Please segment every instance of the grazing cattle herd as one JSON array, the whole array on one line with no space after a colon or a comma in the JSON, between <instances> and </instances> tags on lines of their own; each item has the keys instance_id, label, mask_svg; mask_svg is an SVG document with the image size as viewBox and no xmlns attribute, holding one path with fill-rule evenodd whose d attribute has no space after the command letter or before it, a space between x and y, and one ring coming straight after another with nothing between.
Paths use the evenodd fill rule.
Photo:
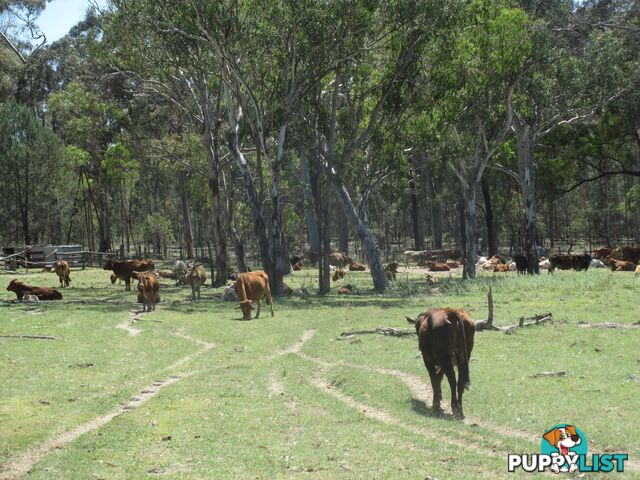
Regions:
<instances>
[{"instance_id":1,"label":"grazing cattle herd","mask_svg":"<svg viewBox=\"0 0 640 480\"><path fill-rule=\"evenodd\" d=\"M406 317L407 321L415 326L419 347L433 388L433 410L441 411L442 390L441 381L446 375L451 391L451 405L455 418L464 418L462 403L463 392L470 384L469 363L474 344L475 323L467 311L453 308L432 308L414 318ZM176 261L171 271L155 271L154 263L149 260L108 260L103 269L112 271L110 279L112 285L118 280L124 281L126 291L130 290L131 279L137 280L137 299L143 306L143 312L153 312L160 301L160 278L174 279L177 283L191 286L191 300L201 299L201 288L207 280L206 271L202 263ZM640 273L640 247L602 247L594 250L594 254L553 254L539 259L539 268L551 274L556 270L586 271L590 268L610 267L613 272L634 271L636 278ZM243 320L250 320L252 309L257 308L255 318L259 318L262 300L266 299L274 316L273 302L267 273L259 270L228 275L236 284L225 288L222 298L229 301L239 301L237 308L241 309ZM431 272L450 272L463 266L457 250L403 251L405 267L413 262ZM490 272L526 274L530 266L526 256L518 254L509 260L498 255L477 258L477 267ZM53 288L32 286L14 278L6 289L14 293L19 301L62 300L62 294ZM355 261L345 253L335 251L329 255L333 281L343 280L349 272L366 270L366 266ZM58 259L53 266L62 288L69 287L71 280L69 263ZM387 280L396 280L401 265L394 260L383 267ZM295 256L290 259L292 271L298 271L304 268L303 258ZM338 286L338 295L351 295L355 291L352 285L344 284ZM285 293L307 296L306 289L293 290L285 284ZM429 287L437 286L438 277L427 273L426 282ZM313 264L319 259L310 251L306 258ZM457 378L454 367L458 369Z\"/></svg>"},{"instance_id":2,"label":"grazing cattle herd","mask_svg":"<svg viewBox=\"0 0 640 480\"><path fill-rule=\"evenodd\" d=\"M201 298L201 287L206 283L207 275L203 263L190 263L180 260L176 261L171 270L156 270L153 262L149 260L112 260L105 262L104 270L111 270L110 280L113 285L118 280L125 283L125 291L131 290L131 279L138 280L138 301L143 304L143 311L153 311L160 300L158 279L174 279L177 285L187 285L191 287L193 301ZM600 247L593 250L593 254L553 254L548 257L540 257L538 265L540 270L547 270L550 274L558 270L586 271L590 268L610 267L612 272L635 272L636 278L640 273L640 247L632 246ZM266 296L268 303L272 306L267 273L258 270L251 276L231 272L227 278L235 282L235 293L231 290L222 296L240 298L243 313L250 310L249 304L257 301L259 314L260 299ZM406 270L412 262L430 272L449 272L461 268L464 262L459 256L460 252L454 249L442 250L404 251L402 255ZM516 254L509 260L499 255L495 255L488 259L481 256L477 258L476 266L486 271L497 273L508 273L515 270L519 274L526 274L530 267L527 257L522 254ZM332 252L329 256L330 268L333 272L332 281L337 282L346 278L348 273L366 271L366 265L359 263L343 252ZM61 293L51 288L30 286L18 280L13 280L6 289L15 293L19 301L28 296L44 300L57 300L62 298ZM67 261L59 259L51 267L45 266L46 271L54 270L58 277L61 288L69 287L71 280L70 267ZM307 261L314 265L320 258L318 252L308 251L304 257L294 256L290 258L291 271L301 271ZM384 273L389 281L396 281L401 263L393 261L384 266ZM340 285L338 293L345 294L353 293L350 285ZM437 282L437 276L426 275L427 286L434 286ZM307 295L301 293L303 289L293 290L285 285L285 294ZM251 293L258 284L263 285L259 295ZM245 291L245 296L240 295L238 291ZM246 319L250 318L250 314L243 314Z\"/></svg>"}]
</instances>

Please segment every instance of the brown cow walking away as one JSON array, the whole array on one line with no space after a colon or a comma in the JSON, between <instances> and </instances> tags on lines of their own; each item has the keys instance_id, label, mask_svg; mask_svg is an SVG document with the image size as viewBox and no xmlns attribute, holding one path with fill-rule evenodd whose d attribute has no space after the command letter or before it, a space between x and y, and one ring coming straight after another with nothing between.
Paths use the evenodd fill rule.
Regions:
<instances>
[{"instance_id":1,"label":"brown cow walking away","mask_svg":"<svg viewBox=\"0 0 640 480\"><path fill-rule=\"evenodd\" d=\"M15 293L18 300L22 300L23 297L32 295L37 297L40 300L61 300L62 296L61 293L54 289L46 287L37 287L24 284L22 281L15 279L8 284L7 291L11 291Z\"/></svg>"},{"instance_id":2,"label":"brown cow walking away","mask_svg":"<svg viewBox=\"0 0 640 480\"><path fill-rule=\"evenodd\" d=\"M58 275L61 287L69 286L71 281L70 276L70 270L68 262L60 259L56 261L54 266L56 274Z\"/></svg>"},{"instance_id":3,"label":"brown cow walking away","mask_svg":"<svg viewBox=\"0 0 640 480\"><path fill-rule=\"evenodd\" d=\"M257 312L255 318L259 317L262 298L266 298L271 310L271 316L274 317L273 303L270 290L268 276L264 271L258 270L256 271L243 273L239 274L235 284L235 291L240 301L238 308L242 308L243 320L251 320L251 311L253 307L253 302L257 302Z\"/></svg>"},{"instance_id":4,"label":"brown cow walking away","mask_svg":"<svg viewBox=\"0 0 640 480\"><path fill-rule=\"evenodd\" d=\"M475 323L466 310L447 308L433 308L413 319L406 316L407 321L415 325L418 336L419 347L422 354L424 363L429 374L433 392L433 410L441 411L440 403L442 398L441 384L443 376L446 375L451 389L451 404L454 416L460 419L464 418L462 399L464 389L470 385L469 368L469 361L474 342ZM458 367L459 378L457 380L454 367Z\"/></svg>"}]
</instances>

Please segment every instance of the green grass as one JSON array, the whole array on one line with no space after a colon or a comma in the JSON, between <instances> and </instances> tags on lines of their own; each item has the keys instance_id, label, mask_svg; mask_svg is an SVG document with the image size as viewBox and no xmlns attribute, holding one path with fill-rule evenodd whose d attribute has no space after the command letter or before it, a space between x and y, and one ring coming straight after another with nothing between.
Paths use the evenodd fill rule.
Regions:
<instances>
[{"instance_id":1,"label":"green grass","mask_svg":"<svg viewBox=\"0 0 640 480\"><path fill-rule=\"evenodd\" d=\"M482 274L474 282L443 277L436 289L429 289L418 275L403 274L386 295L374 294L368 273L350 273L345 282L357 287L353 296L330 295L275 299L275 319L264 308L260 319L244 322L235 305L218 299L222 289L205 288L201 302L190 302L190 289L163 282L158 309L133 325L142 332L134 337L115 326L128 319L135 305L135 293L109 284L107 271L72 271L73 286L63 290L64 301L35 304L16 304L14 293L0 291L0 335L53 335L57 340L0 339L0 465L9 462L28 449L113 410L148 385L171 375L184 377L147 402L46 455L36 463L26 477L35 479L230 478L419 478L458 479L528 477L506 474L506 454L538 452L537 443L510 434L514 429L538 436L556 423L569 422L579 425L597 451L628 452L633 461L640 453L637 416L640 380L639 327L638 283L632 274L605 271L567 272L529 277ZM519 317L552 311L555 323L522 329L511 335L494 332L477 333L471 366L472 389L464 394L466 422L433 415L404 382L387 371L401 371L429 382L414 339L364 335L345 340L335 340L342 331L375 329L380 326L410 328L404 319L434 306L466 307L477 321L487 316L486 294L492 285L497 324L516 324ZM286 278L289 285L316 288L314 272L304 270ZM31 284L56 286L55 274L35 273L19 276ZM277 354L295 344L311 328L316 334L296 353ZM618 322L630 326L624 329L581 328L580 323ZM533 378L538 372L566 370L564 377ZM205 353L195 339L216 344ZM8 284L12 277L0 274L0 284ZM637 470L617 477L640 477ZM188 356L192 358L173 368L167 368ZM449 400L447 384L442 393Z\"/></svg>"}]
</instances>

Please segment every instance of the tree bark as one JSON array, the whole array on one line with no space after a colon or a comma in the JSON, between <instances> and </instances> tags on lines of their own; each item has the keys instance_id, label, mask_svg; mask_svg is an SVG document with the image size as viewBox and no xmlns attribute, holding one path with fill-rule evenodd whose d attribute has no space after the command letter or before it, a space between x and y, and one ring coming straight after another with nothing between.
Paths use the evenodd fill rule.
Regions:
<instances>
[{"instance_id":1,"label":"tree bark","mask_svg":"<svg viewBox=\"0 0 640 480\"><path fill-rule=\"evenodd\" d=\"M303 186L303 190L305 201L305 208L309 245L309 250L312 252L320 252L320 240L313 199L308 162L306 156L306 152L300 150L300 172L301 182Z\"/></svg>"},{"instance_id":2,"label":"tree bark","mask_svg":"<svg viewBox=\"0 0 640 480\"><path fill-rule=\"evenodd\" d=\"M226 237L227 237L226 218L226 203L222 197L220 189L219 176L219 171L209 176L209 186L213 200L212 207L212 237L214 245L215 257L216 275L212 282L213 287L218 287L226 284L229 270L229 261Z\"/></svg>"},{"instance_id":3,"label":"tree bark","mask_svg":"<svg viewBox=\"0 0 640 480\"><path fill-rule=\"evenodd\" d=\"M454 237L460 246L460 251L465 253L467 244L466 240L465 227L465 203L463 199L460 199L456 205L457 211L457 220L458 220L456 233L454 233Z\"/></svg>"},{"instance_id":4,"label":"tree bark","mask_svg":"<svg viewBox=\"0 0 640 480\"><path fill-rule=\"evenodd\" d=\"M411 168L409 174L409 181L408 183L411 201L411 213L414 241L414 249L420 251L424 249L422 233L420 228L418 199L415 182L416 174L415 168Z\"/></svg>"},{"instance_id":5,"label":"tree bark","mask_svg":"<svg viewBox=\"0 0 640 480\"><path fill-rule=\"evenodd\" d=\"M192 224L191 223L190 211L187 197L186 186L186 182L187 172L181 169L178 173L178 183L179 187L183 222L183 237L185 244L185 254L187 259L194 258Z\"/></svg>"},{"instance_id":6,"label":"tree bark","mask_svg":"<svg viewBox=\"0 0 640 480\"><path fill-rule=\"evenodd\" d=\"M248 268L246 262L246 258L245 245L237 229L235 221L235 196L236 194L230 166L228 172L230 179L228 183L228 191L229 224L231 236L234 245L234 249L236 256L237 266L239 272L247 272Z\"/></svg>"},{"instance_id":7,"label":"tree bark","mask_svg":"<svg viewBox=\"0 0 640 480\"><path fill-rule=\"evenodd\" d=\"M347 254L349 254L349 235L347 218L344 214L341 209L338 209L337 213L338 237L338 250Z\"/></svg>"},{"instance_id":8,"label":"tree bark","mask_svg":"<svg viewBox=\"0 0 640 480\"><path fill-rule=\"evenodd\" d=\"M388 288L388 281L385 275L379 251L376 245L369 225L360 217L346 188L345 188L335 176L331 179L331 183L337 193L340 205L345 215L350 222L356 233L363 245L370 269L372 278L374 283L374 289L379 292L385 292Z\"/></svg>"},{"instance_id":9,"label":"tree bark","mask_svg":"<svg viewBox=\"0 0 640 480\"><path fill-rule=\"evenodd\" d=\"M485 178L482 178L481 184L485 208L485 215L487 234L488 252L489 258L497 254L497 242L494 218L489 186Z\"/></svg>"},{"instance_id":10,"label":"tree bark","mask_svg":"<svg viewBox=\"0 0 640 480\"><path fill-rule=\"evenodd\" d=\"M431 224L432 246L435 249L442 249L443 244L442 240L443 234L443 227L442 208L440 200L438 198L438 192L436 188L436 185L432 170L427 167L426 184L430 204L431 214Z\"/></svg>"},{"instance_id":11,"label":"tree bark","mask_svg":"<svg viewBox=\"0 0 640 480\"><path fill-rule=\"evenodd\" d=\"M110 225L108 211L109 207L108 202L108 194L106 191L106 186L102 185L101 184L99 192L99 207L98 211L99 227L99 252L107 252L111 251L111 238Z\"/></svg>"},{"instance_id":12,"label":"tree bark","mask_svg":"<svg viewBox=\"0 0 640 480\"><path fill-rule=\"evenodd\" d=\"M539 256L538 252L539 246L539 240L536 216L537 215L535 171L534 160L534 145L535 139L532 133L532 129L528 125L515 122L516 128L519 175L525 211L524 228L524 248L528 263L528 273L539 274Z\"/></svg>"},{"instance_id":13,"label":"tree bark","mask_svg":"<svg viewBox=\"0 0 640 480\"><path fill-rule=\"evenodd\" d=\"M242 117L242 112L240 109L238 117L233 109L233 103L230 92L226 88L227 98L227 108L231 130L230 138L227 146L235 161L241 174L247 195L254 223L254 227L264 269L268 275L270 280L270 287L276 291L273 281L275 278L275 265L271 255L266 225L262 210L262 206L256 188L249 166L239 147L239 123Z\"/></svg>"},{"instance_id":14,"label":"tree bark","mask_svg":"<svg viewBox=\"0 0 640 480\"><path fill-rule=\"evenodd\" d=\"M271 187L272 213L271 211L273 257L274 263L273 294L280 297L284 292L284 275L290 271L290 265L285 254L285 245L280 200L280 181L281 165L284 155L284 147L286 135L287 125L286 123L281 126L278 139L278 145L276 157L271 164L272 168L272 182Z\"/></svg>"},{"instance_id":15,"label":"tree bark","mask_svg":"<svg viewBox=\"0 0 640 480\"><path fill-rule=\"evenodd\" d=\"M465 279L470 279L475 278L476 274L476 265L475 265L477 254L476 248L475 233L476 194L476 183L474 178L468 184L465 190L464 201L464 233L465 245L463 257L464 261L463 275Z\"/></svg>"},{"instance_id":16,"label":"tree bark","mask_svg":"<svg viewBox=\"0 0 640 480\"><path fill-rule=\"evenodd\" d=\"M226 285L230 266L227 243L228 225L228 219L227 202L222 197L221 183L224 181L217 142L217 136L219 125L219 115L222 90L216 99L215 111L212 111L212 104L204 73L200 73L198 80L203 126L201 138L207 160L207 171L209 188L212 198L212 217L213 221L212 232L215 253L216 275L211 284L215 287Z\"/></svg>"},{"instance_id":17,"label":"tree bark","mask_svg":"<svg viewBox=\"0 0 640 480\"><path fill-rule=\"evenodd\" d=\"M329 214L330 209L328 189L326 182L322 182L322 185L318 186L319 200L317 203L319 206L319 226L321 242L319 265L319 293L324 294L329 293L331 281L330 270L331 233L330 215Z\"/></svg>"}]
</instances>

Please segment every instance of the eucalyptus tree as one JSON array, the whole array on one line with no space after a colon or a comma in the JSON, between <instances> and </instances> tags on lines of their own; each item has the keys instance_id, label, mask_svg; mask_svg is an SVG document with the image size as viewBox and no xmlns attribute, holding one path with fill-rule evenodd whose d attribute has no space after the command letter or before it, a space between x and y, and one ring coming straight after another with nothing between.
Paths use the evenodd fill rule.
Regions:
<instances>
[{"instance_id":1,"label":"eucalyptus tree","mask_svg":"<svg viewBox=\"0 0 640 480\"><path fill-rule=\"evenodd\" d=\"M71 84L67 89L52 95L49 101L49 106L54 116L54 125L56 130L66 142L83 150L88 154L86 163L80 166L80 172L92 181L87 184L89 194L99 226L99 250L103 252L112 251L112 220L110 214L110 204L109 187L105 173L103 162L105 154L109 148L118 138L127 122L127 113L124 108L109 100L104 100L81 84Z\"/></svg>"},{"instance_id":2,"label":"eucalyptus tree","mask_svg":"<svg viewBox=\"0 0 640 480\"><path fill-rule=\"evenodd\" d=\"M309 149L322 167L343 212L362 244L370 267L375 289L381 291L388 287L377 246L373 237L366 210L366 201L373 187L388 174L391 163L385 163L385 155L372 150L372 136L385 130L385 111L411 73L411 68L419 57L434 28L435 20L440 11L440 3L428 2L420 4L390 4L383 2L359 2L334 4L330 2L315 23L323 26L321 33L334 42L321 44L317 51L317 56L323 56L327 72L321 84L305 102L302 117L313 134L309 143Z\"/></svg>"},{"instance_id":3,"label":"eucalyptus tree","mask_svg":"<svg viewBox=\"0 0 640 480\"><path fill-rule=\"evenodd\" d=\"M475 225L477 188L488 164L509 133L512 122L511 100L519 72L531 46L526 30L527 16L522 10L510 7L508 2L500 0L475 0L461 8L453 21L449 35L441 36L440 55L436 58L432 76L432 83L436 96L431 123L439 132L449 151L449 171L459 182L464 205L464 278L475 278L476 248L476 234Z\"/></svg>"},{"instance_id":4,"label":"eucalyptus tree","mask_svg":"<svg viewBox=\"0 0 640 480\"><path fill-rule=\"evenodd\" d=\"M113 69L129 80L131 89L146 97L149 103L163 103L173 105L177 115L185 119L200 138L201 146L206 158L206 175L212 203L211 213L212 221L211 235L214 246L216 273L212 281L215 286L224 285L230 269L227 238L229 234L229 206L226 196L228 173L222 158L221 145L222 85L220 75L220 65L198 30L196 6L187 2L153 2L142 0L116 0L107 30L106 41L115 48L111 58ZM188 216L183 200L183 220L185 227L185 238L190 239ZM184 188L183 175L177 175L179 189ZM137 49L130 49L131 44L140 45ZM187 167L193 174L198 172Z\"/></svg>"},{"instance_id":5,"label":"eucalyptus tree","mask_svg":"<svg viewBox=\"0 0 640 480\"><path fill-rule=\"evenodd\" d=\"M284 258L281 211L279 203L282 162L287 150L287 140L294 121L298 124L313 117L320 120L313 128L326 146L315 158L320 160L339 199L339 203L365 245L376 288L383 291L387 285L377 249L369 227L354 203L338 172L365 143L378 123L382 107L421 40L409 36L400 53L392 51L388 39L378 67L389 68L382 81L372 79L373 68L363 62L365 53L372 59L376 56L366 50L381 48L385 34L398 39L397 22L389 21L385 24L382 6L356 2L352 5L326 5L313 2L270 2L258 10L252 2L232 3L231 7L214 15L205 9L198 11L199 30L205 37L221 64L229 126L231 130L229 148L243 177L255 224L263 261L272 268L276 292L279 288ZM264 155L270 163L271 191L271 244L273 255L267 251L259 197L249 162L239 146L248 136L259 153ZM352 115L338 124L336 98L345 93ZM318 98L320 109L334 104L328 125L324 115L308 109ZM356 83L349 86L341 81L349 69L354 73L361 70ZM215 24L205 24L210 19L214 19L226 26L226 30ZM365 110L369 101L378 102L372 112ZM377 85L382 90L371 95L370 88ZM328 87L329 95L317 95ZM386 33L375 30L382 24ZM407 35L407 27L399 29Z\"/></svg>"},{"instance_id":6,"label":"eucalyptus tree","mask_svg":"<svg viewBox=\"0 0 640 480\"><path fill-rule=\"evenodd\" d=\"M39 51L46 39L35 23L38 17L45 8L47 0L0 0L0 100L7 100L14 97L19 84L24 75L24 71L29 69L33 63L32 54ZM35 48L32 42L39 43Z\"/></svg>"},{"instance_id":7,"label":"eucalyptus tree","mask_svg":"<svg viewBox=\"0 0 640 480\"><path fill-rule=\"evenodd\" d=\"M68 210L63 204L63 198L69 192L68 183L64 178L65 165L63 145L51 130L40 122L31 110L12 101L0 105L0 169L3 173L0 180L3 202L1 219L8 232L15 219L18 219L16 226L21 235L6 240L16 240L19 236L26 245L43 239L48 223L57 224L56 231L52 232L57 240L62 240L61 219ZM47 205L59 207L51 210Z\"/></svg>"},{"instance_id":8,"label":"eucalyptus tree","mask_svg":"<svg viewBox=\"0 0 640 480\"><path fill-rule=\"evenodd\" d=\"M526 60L522 62L514 94L509 97L507 107L513 111L512 129L516 137L516 165L511 168L504 164L496 164L497 168L513 177L520 186L524 209L524 247L530 273L538 273L538 251L540 244L537 221L538 190L536 180L536 151L541 142L557 129L573 124L591 122L600 110L613 101L631 92L634 74L637 79L637 52L634 61L632 50L625 43L623 33L633 23L633 2L587 2L581 6L566 0L547 2L522 2L529 16L527 31L531 44Z\"/></svg>"}]
</instances>

